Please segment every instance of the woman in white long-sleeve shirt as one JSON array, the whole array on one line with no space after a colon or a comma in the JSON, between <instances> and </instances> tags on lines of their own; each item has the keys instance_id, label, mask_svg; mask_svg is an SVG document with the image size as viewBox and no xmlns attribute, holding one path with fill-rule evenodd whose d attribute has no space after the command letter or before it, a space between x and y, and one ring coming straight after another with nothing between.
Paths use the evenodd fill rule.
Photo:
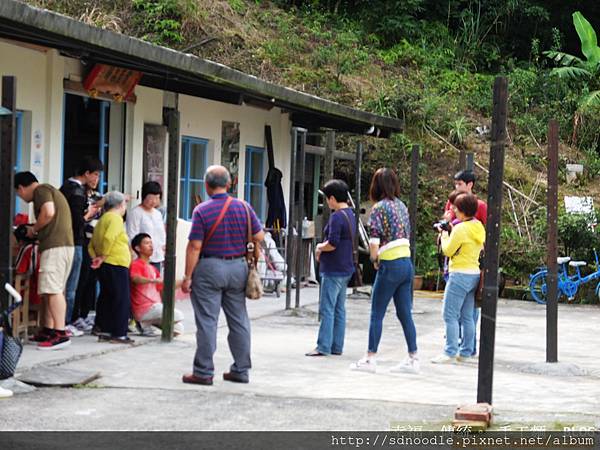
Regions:
<instances>
[{"instance_id":1,"label":"woman in white long-sleeve shirt","mask_svg":"<svg viewBox=\"0 0 600 450\"><path fill-rule=\"evenodd\" d=\"M127 233L130 241L137 235L141 233L146 233L151 237L154 244L154 251L150 259L150 263L160 271L161 271L164 260L164 248L166 244L166 231L162 215L157 208L160 205L162 193L162 189L159 183L154 181L148 181L142 187L142 200L141 204L131 210L127 215L126 225Z\"/></svg>"}]
</instances>

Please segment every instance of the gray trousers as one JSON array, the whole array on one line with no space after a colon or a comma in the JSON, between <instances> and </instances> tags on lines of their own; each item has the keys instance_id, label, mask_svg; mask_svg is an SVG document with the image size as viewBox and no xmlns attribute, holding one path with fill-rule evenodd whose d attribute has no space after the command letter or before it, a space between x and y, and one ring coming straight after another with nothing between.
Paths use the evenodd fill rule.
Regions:
<instances>
[{"instance_id":1,"label":"gray trousers","mask_svg":"<svg viewBox=\"0 0 600 450\"><path fill-rule=\"evenodd\" d=\"M198 263L192 277L192 285L191 300L194 311L197 330L196 334L197 346L194 362L194 374L200 376L214 376L213 356L216 350L217 330L219 314L221 307L225 314L229 331L228 338L229 347L235 363L230 367L230 371L246 376L251 367L250 348L251 344L250 329L250 324L246 307L245 290L248 273L248 268L244 259L228 260L223 260L215 258L201 258Z\"/></svg>"}]
</instances>

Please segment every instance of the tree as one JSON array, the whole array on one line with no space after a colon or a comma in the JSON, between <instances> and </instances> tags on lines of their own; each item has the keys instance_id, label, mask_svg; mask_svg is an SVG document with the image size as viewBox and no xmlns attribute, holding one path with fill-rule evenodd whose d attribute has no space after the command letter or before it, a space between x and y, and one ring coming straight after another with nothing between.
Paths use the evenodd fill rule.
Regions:
<instances>
[{"instance_id":1,"label":"tree","mask_svg":"<svg viewBox=\"0 0 600 450\"><path fill-rule=\"evenodd\" d=\"M600 106L600 48L598 45L596 32L592 26L579 11L573 13L573 22L581 43L581 51L585 57L585 59L580 58L570 54L557 51L548 51L543 53L562 66L553 69L552 73L561 78L565 78L580 82L584 81L584 87L581 98L578 105L580 112L585 112L591 108Z\"/></svg>"}]
</instances>

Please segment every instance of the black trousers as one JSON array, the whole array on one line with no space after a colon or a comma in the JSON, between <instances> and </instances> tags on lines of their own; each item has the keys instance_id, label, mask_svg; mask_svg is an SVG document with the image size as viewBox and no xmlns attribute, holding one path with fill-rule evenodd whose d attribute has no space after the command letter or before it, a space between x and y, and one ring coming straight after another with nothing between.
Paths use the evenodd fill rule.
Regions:
<instances>
[{"instance_id":1,"label":"black trousers","mask_svg":"<svg viewBox=\"0 0 600 450\"><path fill-rule=\"evenodd\" d=\"M72 316L72 322L76 321L79 318L85 319L91 310L95 310L96 306L96 288L98 279L97 278L96 270L91 269L91 258L88 251L88 245L89 241L86 241L83 246L82 253L82 262L80 274Z\"/></svg>"},{"instance_id":2,"label":"black trousers","mask_svg":"<svg viewBox=\"0 0 600 450\"><path fill-rule=\"evenodd\" d=\"M113 337L121 337L127 335L130 312L130 287L129 270L125 267L103 263L97 271L100 284L100 293L96 307L96 319L95 323L103 333L108 333Z\"/></svg>"}]
</instances>

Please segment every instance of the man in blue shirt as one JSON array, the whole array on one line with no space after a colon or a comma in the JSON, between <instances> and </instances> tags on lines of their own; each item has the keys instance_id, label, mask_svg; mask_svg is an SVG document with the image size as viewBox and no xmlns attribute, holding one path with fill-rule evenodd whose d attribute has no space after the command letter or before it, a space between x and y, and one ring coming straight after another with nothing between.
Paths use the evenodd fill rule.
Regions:
<instances>
[{"instance_id":1,"label":"man in blue shirt","mask_svg":"<svg viewBox=\"0 0 600 450\"><path fill-rule=\"evenodd\" d=\"M320 264L321 283L320 300L320 314L321 320L316 348L305 355L307 356L342 355L345 332L345 302L347 286L354 272L353 249L353 237L356 233L356 221L354 213L347 203L348 195L348 186L344 181L334 179L326 183L322 190L329 208L334 210L324 231L325 241L317 245L316 254Z\"/></svg>"}]
</instances>

